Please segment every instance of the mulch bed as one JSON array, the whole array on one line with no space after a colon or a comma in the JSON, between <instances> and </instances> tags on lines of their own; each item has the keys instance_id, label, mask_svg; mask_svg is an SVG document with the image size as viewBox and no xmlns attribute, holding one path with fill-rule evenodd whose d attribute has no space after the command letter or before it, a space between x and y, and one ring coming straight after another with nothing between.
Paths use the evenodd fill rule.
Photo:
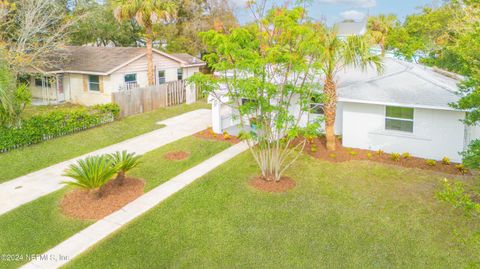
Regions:
<instances>
[{"instance_id":1,"label":"mulch bed","mask_svg":"<svg viewBox=\"0 0 480 269\"><path fill-rule=\"evenodd\" d=\"M268 181L264 180L262 176L258 176L254 178L249 182L251 186L261 191L268 192L279 193L286 192L292 189L296 186L296 183L292 178L284 176L281 177L280 181L276 182L277 181Z\"/></svg>"},{"instance_id":2,"label":"mulch bed","mask_svg":"<svg viewBox=\"0 0 480 269\"><path fill-rule=\"evenodd\" d=\"M464 171L463 173L456 167L457 163L452 163L448 165L444 164L440 161L435 161L435 165L428 165L426 159L411 156L407 158L401 156L399 160L393 160L391 154L380 152L360 149L346 148L343 147L341 141L337 139L336 150L334 151L326 151L326 141L325 137L319 137L307 142L304 151L310 155L316 158L336 163L354 160L366 160L400 166L410 168L416 168L450 174L457 175L471 175L471 171Z\"/></svg>"},{"instance_id":3,"label":"mulch bed","mask_svg":"<svg viewBox=\"0 0 480 269\"><path fill-rule=\"evenodd\" d=\"M228 142L234 144L241 142L241 141L238 137L227 134L228 133L222 134L215 134L211 128L206 129L206 130L198 132L199 133L194 134L194 136L199 138L211 140L222 141Z\"/></svg>"},{"instance_id":4,"label":"mulch bed","mask_svg":"<svg viewBox=\"0 0 480 269\"><path fill-rule=\"evenodd\" d=\"M173 152L169 152L164 155L164 158L168 160L183 160L187 159L190 155L190 153L189 152L181 151L171 151Z\"/></svg>"},{"instance_id":5,"label":"mulch bed","mask_svg":"<svg viewBox=\"0 0 480 269\"><path fill-rule=\"evenodd\" d=\"M76 219L93 220L98 220L116 211L143 194L145 182L142 180L130 178L126 178L123 185L119 186L116 185L111 181L105 185L105 191L103 196L99 198L96 194L89 191L77 189L66 194L60 203L60 207L63 214Z\"/></svg>"}]
</instances>

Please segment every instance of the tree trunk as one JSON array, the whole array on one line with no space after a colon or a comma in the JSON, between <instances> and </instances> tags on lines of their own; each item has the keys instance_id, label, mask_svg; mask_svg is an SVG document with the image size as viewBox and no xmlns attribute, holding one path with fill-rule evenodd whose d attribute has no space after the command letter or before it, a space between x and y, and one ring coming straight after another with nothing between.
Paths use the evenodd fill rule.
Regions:
<instances>
[{"instance_id":1,"label":"tree trunk","mask_svg":"<svg viewBox=\"0 0 480 269\"><path fill-rule=\"evenodd\" d=\"M336 92L336 85L331 75L328 75L325 81L324 92L327 99L324 106L325 118L325 126L327 145L327 150L331 151L336 149L336 140L334 127L336 114L336 103L337 99Z\"/></svg>"},{"instance_id":2,"label":"tree trunk","mask_svg":"<svg viewBox=\"0 0 480 269\"><path fill-rule=\"evenodd\" d=\"M115 177L114 184L118 186L122 186L124 184L125 176L125 172L121 171L119 171L116 178Z\"/></svg>"},{"instance_id":3,"label":"tree trunk","mask_svg":"<svg viewBox=\"0 0 480 269\"><path fill-rule=\"evenodd\" d=\"M153 35L152 26L147 26L146 29L146 39L147 55L146 53L147 59L147 69L148 85L154 85L154 77L153 56L153 39L152 41Z\"/></svg>"},{"instance_id":4,"label":"tree trunk","mask_svg":"<svg viewBox=\"0 0 480 269\"><path fill-rule=\"evenodd\" d=\"M380 43L381 51L381 55L382 57L385 56L385 39L383 36L382 39Z\"/></svg>"}]
</instances>

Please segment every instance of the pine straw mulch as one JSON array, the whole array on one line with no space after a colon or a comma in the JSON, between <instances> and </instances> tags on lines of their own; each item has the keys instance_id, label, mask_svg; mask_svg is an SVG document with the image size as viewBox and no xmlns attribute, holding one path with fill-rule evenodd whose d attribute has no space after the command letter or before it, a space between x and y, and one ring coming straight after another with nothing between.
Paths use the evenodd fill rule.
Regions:
<instances>
[{"instance_id":1,"label":"pine straw mulch","mask_svg":"<svg viewBox=\"0 0 480 269\"><path fill-rule=\"evenodd\" d=\"M228 142L234 144L241 142L241 141L237 136L233 136L227 133L221 134L215 134L211 128L206 128L208 129L199 132L193 135L196 137L209 140L221 141Z\"/></svg>"},{"instance_id":2,"label":"pine straw mulch","mask_svg":"<svg viewBox=\"0 0 480 269\"><path fill-rule=\"evenodd\" d=\"M282 176L280 180L281 181L275 182L277 181L268 181L264 180L264 178L260 176L256 176L258 177L255 177L249 182L250 186L251 186L261 191L267 192L278 193L286 192L292 189L296 186L296 181L291 178L286 176Z\"/></svg>"},{"instance_id":3,"label":"pine straw mulch","mask_svg":"<svg viewBox=\"0 0 480 269\"><path fill-rule=\"evenodd\" d=\"M119 186L115 184L113 180L106 184L104 194L102 197L98 197L95 193L89 191L77 189L66 194L60 203L60 208L63 214L76 219L91 220L99 220L123 207L143 194L145 182L142 180L131 178L125 178L123 185Z\"/></svg>"},{"instance_id":4,"label":"pine straw mulch","mask_svg":"<svg viewBox=\"0 0 480 269\"><path fill-rule=\"evenodd\" d=\"M166 153L163 157L168 160L177 160L175 161L183 160L187 159L190 155L190 153L189 152L181 151L173 151Z\"/></svg>"},{"instance_id":5,"label":"pine straw mulch","mask_svg":"<svg viewBox=\"0 0 480 269\"><path fill-rule=\"evenodd\" d=\"M309 141L306 143L304 151L308 154L316 158L336 163L354 160L364 160L377 162L410 168L416 168L454 175L471 175L471 172L467 170L462 172L456 167L457 163L444 164L440 161L435 161L435 165L428 165L426 159L411 156L407 158L401 156L399 160L392 160L392 154L385 153L380 151L375 151L359 149L347 148L343 147L341 141L337 138L336 151L326 151L326 138L322 136ZM299 142L300 140L295 141Z\"/></svg>"}]
</instances>

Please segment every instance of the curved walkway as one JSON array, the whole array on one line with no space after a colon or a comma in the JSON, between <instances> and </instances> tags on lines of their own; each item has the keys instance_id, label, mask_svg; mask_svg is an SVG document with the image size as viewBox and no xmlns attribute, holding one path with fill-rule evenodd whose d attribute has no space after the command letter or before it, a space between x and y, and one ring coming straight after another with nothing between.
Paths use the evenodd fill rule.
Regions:
<instances>
[{"instance_id":1,"label":"curved walkway","mask_svg":"<svg viewBox=\"0 0 480 269\"><path fill-rule=\"evenodd\" d=\"M45 253L40 255L36 259L20 268L58 268L65 264L117 230L148 210L154 207L175 193L209 172L248 149L248 145L243 142L229 148L192 168L173 178L136 199L119 210L98 221L85 229L74 235Z\"/></svg>"},{"instance_id":2,"label":"curved walkway","mask_svg":"<svg viewBox=\"0 0 480 269\"><path fill-rule=\"evenodd\" d=\"M124 141L90 153L54 165L0 184L0 215L38 198L58 190L65 186L61 182L69 179L62 176L63 171L72 163L87 156L105 154L125 150L139 154L143 154L150 151L177 140L191 135L205 129L211 125L211 111L207 109L200 109L167 119L157 123L166 125L165 127ZM82 141L77 142L82 144Z\"/></svg>"}]
</instances>

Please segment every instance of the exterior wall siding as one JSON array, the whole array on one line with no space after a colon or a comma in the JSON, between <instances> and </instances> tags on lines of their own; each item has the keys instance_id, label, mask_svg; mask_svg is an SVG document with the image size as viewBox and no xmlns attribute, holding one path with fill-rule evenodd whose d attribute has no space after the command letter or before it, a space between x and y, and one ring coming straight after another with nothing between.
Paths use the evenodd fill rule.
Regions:
<instances>
[{"instance_id":1,"label":"exterior wall siding","mask_svg":"<svg viewBox=\"0 0 480 269\"><path fill-rule=\"evenodd\" d=\"M465 133L465 129L464 124L460 121L465 117L465 112L414 108L414 122L413 133L398 132L385 130L385 106L381 105L362 104L354 103L343 103L343 146L348 147L375 150L382 150L389 153L396 152L401 153L408 152L414 156L425 158L438 160L444 157L448 157L453 161L460 162L461 158L459 154L464 149Z\"/></svg>"},{"instance_id":2,"label":"exterior wall siding","mask_svg":"<svg viewBox=\"0 0 480 269\"><path fill-rule=\"evenodd\" d=\"M94 92L88 90L88 75L78 74L66 74L64 81L66 82L64 87L65 89L66 95L70 98L66 100L74 103L89 106L98 104L111 103L111 93L106 86L110 83L109 78L104 76L100 79L100 83L105 84L99 88L103 88L104 92Z\"/></svg>"}]
</instances>

